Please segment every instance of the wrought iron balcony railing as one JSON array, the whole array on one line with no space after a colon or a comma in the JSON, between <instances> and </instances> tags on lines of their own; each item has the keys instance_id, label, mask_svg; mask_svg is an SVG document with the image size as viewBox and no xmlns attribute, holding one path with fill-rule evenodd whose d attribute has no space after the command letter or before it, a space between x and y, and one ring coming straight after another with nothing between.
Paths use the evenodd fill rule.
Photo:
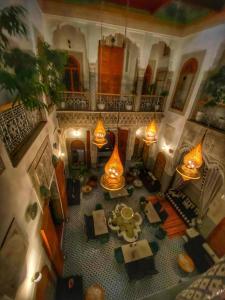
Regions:
<instances>
[{"instance_id":1,"label":"wrought iron balcony railing","mask_svg":"<svg viewBox=\"0 0 225 300\"><path fill-rule=\"evenodd\" d=\"M84 111L88 111L92 109L96 106L95 110L100 111L119 111L123 112L128 111L134 111L135 109L136 95L126 95L103 93L96 93L96 105L93 105L91 97L89 92L69 92L65 91L61 92L62 98L62 102L58 106L58 110ZM162 112L164 108L165 97L161 96L151 95L141 95L141 101L139 111L155 112L154 111Z\"/></svg>"},{"instance_id":2,"label":"wrought iron balcony railing","mask_svg":"<svg viewBox=\"0 0 225 300\"><path fill-rule=\"evenodd\" d=\"M44 119L41 111L37 110L31 111L26 110L23 105L17 105L1 112L0 113L0 139L4 142L5 146L14 166L16 165L22 156L20 152L21 149L26 150L26 143L34 132L40 126L38 125L44 124Z\"/></svg>"},{"instance_id":3,"label":"wrought iron balcony railing","mask_svg":"<svg viewBox=\"0 0 225 300\"><path fill-rule=\"evenodd\" d=\"M101 93L97 93L96 101L97 103L97 110L102 111L134 111L134 105L135 95L129 95L111 94Z\"/></svg>"},{"instance_id":4,"label":"wrought iron balcony railing","mask_svg":"<svg viewBox=\"0 0 225 300\"><path fill-rule=\"evenodd\" d=\"M62 100L60 104L58 109L65 110L66 110L85 111L90 110L90 104L89 97L89 93L83 92L77 92L63 91L65 92L61 92L62 96Z\"/></svg>"},{"instance_id":5,"label":"wrought iron balcony railing","mask_svg":"<svg viewBox=\"0 0 225 300\"><path fill-rule=\"evenodd\" d=\"M159 112L163 112L164 107L165 97L164 96L148 95L143 95L141 96L140 111L155 112L153 111Z\"/></svg>"}]
</instances>

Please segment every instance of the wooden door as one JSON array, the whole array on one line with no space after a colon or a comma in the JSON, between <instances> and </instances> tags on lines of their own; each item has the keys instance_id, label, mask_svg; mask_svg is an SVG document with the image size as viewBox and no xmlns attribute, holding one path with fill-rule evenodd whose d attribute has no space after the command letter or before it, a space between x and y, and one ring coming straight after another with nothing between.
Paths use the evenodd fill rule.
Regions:
<instances>
[{"instance_id":1,"label":"wooden door","mask_svg":"<svg viewBox=\"0 0 225 300\"><path fill-rule=\"evenodd\" d=\"M87 149L86 153L87 151L86 156L87 156L86 159L87 163L87 167L91 167L91 162L90 147L90 133L89 129L86 133L86 141L87 139L86 143L86 147Z\"/></svg>"},{"instance_id":2,"label":"wooden door","mask_svg":"<svg viewBox=\"0 0 225 300\"><path fill-rule=\"evenodd\" d=\"M52 274L46 264L42 269L41 271L42 275L42 279L36 284L36 295L35 300L54 300L55 298L55 293L56 283L54 279Z\"/></svg>"},{"instance_id":3,"label":"wooden door","mask_svg":"<svg viewBox=\"0 0 225 300\"><path fill-rule=\"evenodd\" d=\"M126 161L126 156L127 144L128 134L128 130L124 129L118 128L118 146L120 158L123 164L124 165Z\"/></svg>"},{"instance_id":4,"label":"wooden door","mask_svg":"<svg viewBox=\"0 0 225 300\"><path fill-rule=\"evenodd\" d=\"M120 94L122 76L123 70L124 52L124 48L122 47L118 47L100 46L99 44L98 59L98 66L99 70L98 75L99 73L98 84L98 93L116 94Z\"/></svg>"},{"instance_id":5,"label":"wooden door","mask_svg":"<svg viewBox=\"0 0 225 300\"><path fill-rule=\"evenodd\" d=\"M68 204L67 197L66 180L64 170L64 162L61 160L60 159L57 163L57 164L55 167L55 173L59 190L60 197L61 199L62 207L63 211L64 219L66 219L68 214Z\"/></svg>"},{"instance_id":6,"label":"wooden door","mask_svg":"<svg viewBox=\"0 0 225 300\"><path fill-rule=\"evenodd\" d=\"M160 181L164 172L165 167L166 163L166 159L165 155L161 152L159 152L156 158L155 163L153 169L153 173L156 178Z\"/></svg>"},{"instance_id":7,"label":"wooden door","mask_svg":"<svg viewBox=\"0 0 225 300\"><path fill-rule=\"evenodd\" d=\"M61 276L63 271L63 256L60 245L55 226L52 219L48 204L46 203L43 209L43 217L41 230L41 234L42 240L48 256L56 272L59 276Z\"/></svg>"},{"instance_id":8,"label":"wooden door","mask_svg":"<svg viewBox=\"0 0 225 300\"><path fill-rule=\"evenodd\" d=\"M223 218L221 222L217 225L215 229L213 230L208 239L208 242L211 247L216 253L218 256L219 257L223 257L225 254L225 218Z\"/></svg>"}]
</instances>

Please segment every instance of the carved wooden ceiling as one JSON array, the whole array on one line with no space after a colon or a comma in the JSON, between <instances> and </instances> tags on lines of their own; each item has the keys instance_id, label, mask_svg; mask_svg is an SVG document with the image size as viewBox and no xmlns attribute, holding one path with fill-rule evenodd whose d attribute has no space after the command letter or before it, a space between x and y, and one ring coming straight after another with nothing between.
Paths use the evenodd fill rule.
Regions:
<instances>
[{"instance_id":1,"label":"carved wooden ceiling","mask_svg":"<svg viewBox=\"0 0 225 300\"><path fill-rule=\"evenodd\" d=\"M212 14L220 13L221 11L225 9L225 0L161 0L103 0L105 1L97 0L64 0L64 2L78 4L88 4L101 3L102 6L111 5L122 6L126 9L138 11L145 14L150 14L159 19L165 22L180 24L191 24L196 21L201 20Z\"/></svg>"}]
</instances>

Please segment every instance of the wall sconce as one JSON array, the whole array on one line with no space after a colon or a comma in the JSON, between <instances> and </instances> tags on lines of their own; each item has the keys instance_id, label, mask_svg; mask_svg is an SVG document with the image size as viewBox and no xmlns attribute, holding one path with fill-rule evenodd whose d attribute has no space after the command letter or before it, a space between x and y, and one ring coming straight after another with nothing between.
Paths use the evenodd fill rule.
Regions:
<instances>
[{"instance_id":1,"label":"wall sconce","mask_svg":"<svg viewBox=\"0 0 225 300\"><path fill-rule=\"evenodd\" d=\"M81 136L81 132L78 130L73 130L73 136L76 137L80 137Z\"/></svg>"},{"instance_id":2,"label":"wall sconce","mask_svg":"<svg viewBox=\"0 0 225 300\"><path fill-rule=\"evenodd\" d=\"M38 210L38 206L37 202L33 202L35 203L29 205L27 209L26 214L28 216L33 220L36 218Z\"/></svg>"},{"instance_id":3,"label":"wall sconce","mask_svg":"<svg viewBox=\"0 0 225 300\"><path fill-rule=\"evenodd\" d=\"M36 272L32 278L32 280L31 278L32 282L37 283L42 279L42 273L40 272Z\"/></svg>"}]
</instances>

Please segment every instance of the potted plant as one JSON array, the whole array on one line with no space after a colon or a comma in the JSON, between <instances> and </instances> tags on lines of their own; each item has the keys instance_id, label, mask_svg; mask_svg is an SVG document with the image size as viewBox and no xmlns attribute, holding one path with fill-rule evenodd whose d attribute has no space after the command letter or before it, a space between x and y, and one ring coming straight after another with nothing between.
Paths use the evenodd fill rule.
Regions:
<instances>
[{"instance_id":1,"label":"potted plant","mask_svg":"<svg viewBox=\"0 0 225 300\"><path fill-rule=\"evenodd\" d=\"M102 102L100 102L97 104L98 110L102 110L101 111L105 109L105 103L101 101Z\"/></svg>"},{"instance_id":2,"label":"potted plant","mask_svg":"<svg viewBox=\"0 0 225 300\"><path fill-rule=\"evenodd\" d=\"M205 93L209 95L209 99L206 103L205 106L215 106L219 103L221 103L225 104L225 65L221 67L210 76L206 82L205 91Z\"/></svg>"},{"instance_id":3,"label":"potted plant","mask_svg":"<svg viewBox=\"0 0 225 300\"><path fill-rule=\"evenodd\" d=\"M132 105L131 101L128 100L126 103L125 107L127 111L131 111L132 109Z\"/></svg>"}]
</instances>

